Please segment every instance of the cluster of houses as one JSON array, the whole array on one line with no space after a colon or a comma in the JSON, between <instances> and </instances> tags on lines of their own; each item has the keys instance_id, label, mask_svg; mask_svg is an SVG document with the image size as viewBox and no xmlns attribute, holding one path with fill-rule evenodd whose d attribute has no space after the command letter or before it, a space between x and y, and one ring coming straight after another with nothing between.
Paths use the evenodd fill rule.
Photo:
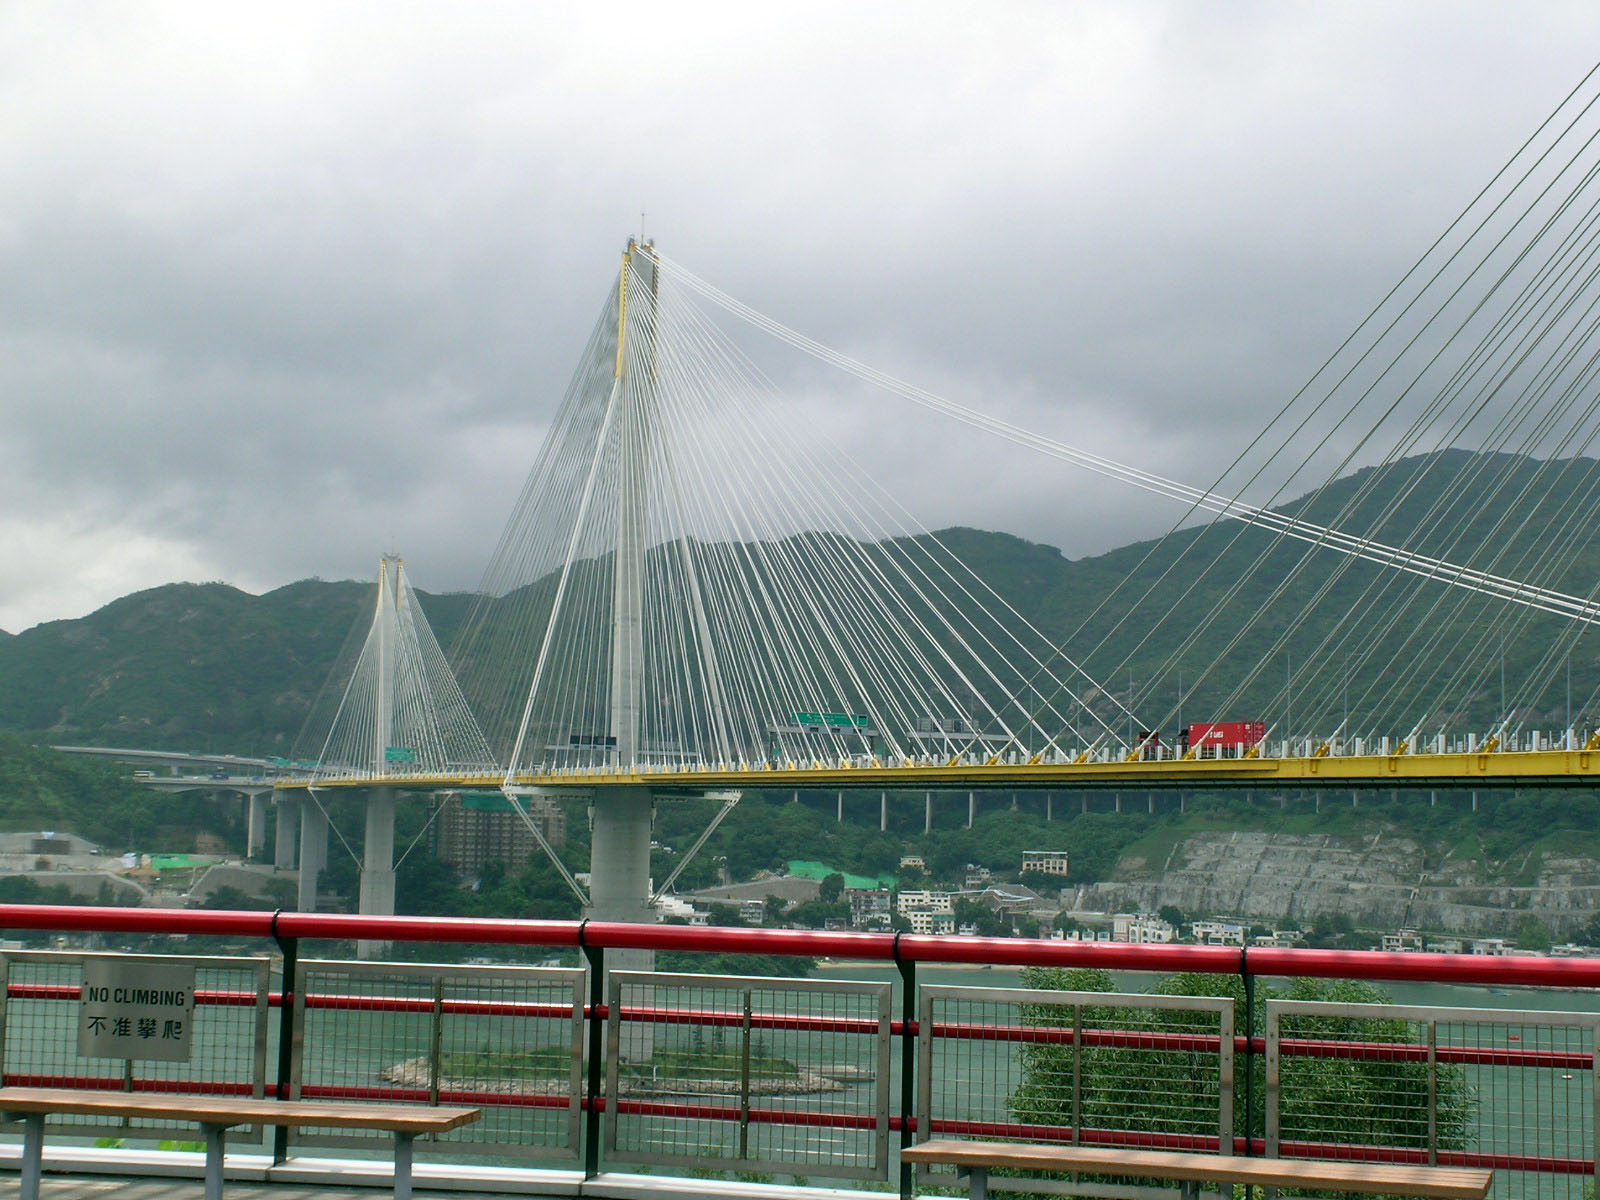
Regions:
<instances>
[{"instance_id":1,"label":"cluster of houses","mask_svg":"<svg viewBox=\"0 0 1600 1200\"><path fill-rule=\"evenodd\" d=\"M1401 929L1394 932L1381 935L1379 950L1392 953L1419 953L1424 952L1462 954L1485 956L1505 956L1532 953L1519 948L1513 940L1500 937L1490 937L1471 939L1426 937L1416 929ZM1551 946L1548 952L1549 957L1583 957L1595 955L1598 948L1572 943Z\"/></svg>"},{"instance_id":2,"label":"cluster of houses","mask_svg":"<svg viewBox=\"0 0 1600 1200\"><path fill-rule=\"evenodd\" d=\"M1187 921L1182 928L1161 916L1148 913L1064 912L1057 899L1042 892L1039 876L1065 878L1070 867L1066 851L1024 851L1018 871L1037 887L995 879L992 869L967 863L959 890L898 886L898 879L845 876L837 901L849 910L827 915L823 926L829 930L884 931L900 928L918 934L969 936L980 931L971 918L979 905L999 917L1001 925L1016 932L1037 926L1039 937L1069 941L1156 944L1186 941L1201 945L1287 948L1306 944L1307 930L1289 927L1264 931L1239 919L1215 918ZM785 912L817 898L821 879L834 873L821 863L795 862L788 873L700 891L688 900L668 896L661 901L662 918L697 924L709 923L712 904L736 905L742 920L754 925L783 920ZM1480 955L1526 954L1507 938L1426 939L1413 928L1383 934L1377 949L1396 953L1428 951ZM908 854L899 861L900 877L927 874L927 864L922 857ZM1596 953L1589 947L1562 945L1549 950L1555 956ZM995 923L977 913L992 930Z\"/></svg>"}]
</instances>

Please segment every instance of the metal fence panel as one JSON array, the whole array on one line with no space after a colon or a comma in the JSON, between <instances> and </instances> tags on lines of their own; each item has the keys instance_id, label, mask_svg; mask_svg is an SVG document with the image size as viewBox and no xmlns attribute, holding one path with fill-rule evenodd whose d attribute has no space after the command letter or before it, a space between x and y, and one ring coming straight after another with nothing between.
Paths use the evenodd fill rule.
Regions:
<instances>
[{"instance_id":1,"label":"metal fence panel","mask_svg":"<svg viewBox=\"0 0 1600 1200\"><path fill-rule=\"evenodd\" d=\"M292 1059L292 1098L404 1101L484 1107L484 1119L428 1141L447 1146L451 1153L513 1158L552 1157L575 1161L581 1148L583 988L584 972L576 969L310 960L300 963L300 985L295 994L296 1043ZM389 1135L307 1130L294 1133L296 1144L387 1148Z\"/></svg>"},{"instance_id":2,"label":"metal fence panel","mask_svg":"<svg viewBox=\"0 0 1600 1200\"><path fill-rule=\"evenodd\" d=\"M924 986L920 990L917 1140L946 1137L1162 1147L1229 1154L1233 1151L1235 1042L1233 1002L1227 998L953 986Z\"/></svg>"},{"instance_id":3,"label":"metal fence panel","mask_svg":"<svg viewBox=\"0 0 1600 1200\"><path fill-rule=\"evenodd\" d=\"M891 984L883 983L617 971L608 978L606 1146L608 1160L674 1166L711 1174L730 1171L882 1179L888 1174Z\"/></svg>"},{"instance_id":4,"label":"metal fence panel","mask_svg":"<svg viewBox=\"0 0 1600 1200\"><path fill-rule=\"evenodd\" d=\"M267 957L183 956L176 961L196 967L191 1054L188 1063L79 1057L77 1036L84 965L91 960L137 963L174 961L174 956L58 951L9 951L0 955L0 1079L13 1086L100 1088L116 1091L225 1094L260 1097L266 1092L270 961ZM166 1124L144 1120L108 1121L63 1115L48 1118L64 1134L88 1137L194 1141L197 1133L192 1123ZM235 1143L261 1138L261 1128L243 1126L229 1135Z\"/></svg>"},{"instance_id":5,"label":"metal fence panel","mask_svg":"<svg viewBox=\"0 0 1600 1200\"><path fill-rule=\"evenodd\" d=\"M1598 1073L1596 1069L1598 1014L1589 1013L1271 1000L1267 1006L1267 1139L1269 1155L1483 1166L1496 1169L1494 1195L1526 1200L1581 1200L1594 1195Z\"/></svg>"}]
</instances>

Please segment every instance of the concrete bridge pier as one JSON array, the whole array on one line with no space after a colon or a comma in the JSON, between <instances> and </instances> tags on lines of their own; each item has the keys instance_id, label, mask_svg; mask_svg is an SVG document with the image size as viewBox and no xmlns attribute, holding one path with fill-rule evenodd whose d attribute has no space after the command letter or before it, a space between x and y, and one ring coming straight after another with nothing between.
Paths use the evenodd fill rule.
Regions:
<instances>
[{"instance_id":1,"label":"concrete bridge pier","mask_svg":"<svg viewBox=\"0 0 1600 1200\"><path fill-rule=\"evenodd\" d=\"M886 791L880 791L880 832L886 832L887 828L888 808Z\"/></svg>"},{"instance_id":2,"label":"concrete bridge pier","mask_svg":"<svg viewBox=\"0 0 1600 1200\"><path fill-rule=\"evenodd\" d=\"M925 824L924 831L925 835L931 833L933 825L933 799L931 791L925 791Z\"/></svg>"},{"instance_id":3,"label":"concrete bridge pier","mask_svg":"<svg viewBox=\"0 0 1600 1200\"><path fill-rule=\"evenodd\" d=\"M644 788L597 787L591 804L592 838L591 853L590 902L585 908L584 917L597 922L654 923L651 905L650 845L653 819L653 796ZM653 950L607 948L604 953L605 971L622 970L653 971L655 958ZM653 1055L653 1028L648 1025L626 1028L621 1053L631 1061L644 1061Z\"/></svg>"},{"instance_id":4,"label":"concrete bridge pier","mask_svg":"<svg viewBox=\"0 0 1600 1200\"><path fill-rule=\"evenodd\" d=\"M367 794L363 856L360 879L358 912L362 915L393 915L395 896L394 845L395 793L392 787L371 788ZM361 959L379 958L387 953L391 945L390 941L362 939L357 942L357 957ZM645 848L648 855L648 834Z\"/></svg>"},{"instance_id":5,"label":"concrete bridge pier","mask_svg":"<svg viewBox=\"0 0 1600 1200\"><path fill-rule=\"evenodd\" d=\"M253 792L246 795L246 858L253 859L258 858L265 847L265 832L267 797L265 792Z\"/></svg>"},{"instance_id":6,"label":"concrete bridge pier","mask_svg":"<svg viewBox=\"0 0 1600 1200\"><path fill-rule=\"evenodd\" d=\"M298 907L300 911L309 912L316 911L319 877L327 861L328 822L326 814L314 798L309 797L301 804Z\"/></svg>"},{"instance_id":7,"label":"concrete bridge pier","mask_svg":"<svg viewBox=\"0 0 1600 1200\"><path fill-rule=\"evenodd\" d=\"M278 870L293 869L296 859L296 838L298 831L300 801L287 795L276 797L273 806L275 810L274 867Z\"/></svg>"}]
</instances>

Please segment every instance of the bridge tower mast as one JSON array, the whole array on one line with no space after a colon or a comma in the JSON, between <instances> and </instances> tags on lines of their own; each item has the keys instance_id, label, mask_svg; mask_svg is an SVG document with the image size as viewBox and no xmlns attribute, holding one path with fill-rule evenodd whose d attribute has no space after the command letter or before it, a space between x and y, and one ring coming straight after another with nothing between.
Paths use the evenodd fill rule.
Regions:
<instances>
[{"instance_id":1,"label":"bridge tower mast","mask_svg":"<svg viewBox=\"0 0 1600 1200\"><path fill-rule=\"evenodd\" d=\"M625 771L640 760L643 677L643 585L652 421L656 419L654 399L655 374L653 321L634 321L630 345L630 281L646 294L631 297L634 303L652 312L657 290L657 264L649 245L629 240L619 275L617 342L613 384L618 424L618 508L613 589L609 714L611 764ZM594 920L651 923L650 850L654 797L647 789L630 787L596 788L591 804L593 869L586 915ZM609 965L626 969L651 970L655 956L648 950L612 952Z\"/></svg>"},{"instance_id":2,"label":"bridge tower mast","mask_svg":"<svg viewBox=\"0 0 1600 1200\"><path fill-rule=\"evenodd\" d=\"M403 559L388 554L380 560L378 607L372 632L377 656L372 758L374 774L381 775L393 770L387 758L394 743L394 698L400 637L398 607L402 586ZM358 911L363 914L394 914L395 876L393 861L395 811L395 790L381 785L367 790ZM358 958L376 958L387 952L389 943L362 939L357 946Z\"/></svg>"}]
</instances>

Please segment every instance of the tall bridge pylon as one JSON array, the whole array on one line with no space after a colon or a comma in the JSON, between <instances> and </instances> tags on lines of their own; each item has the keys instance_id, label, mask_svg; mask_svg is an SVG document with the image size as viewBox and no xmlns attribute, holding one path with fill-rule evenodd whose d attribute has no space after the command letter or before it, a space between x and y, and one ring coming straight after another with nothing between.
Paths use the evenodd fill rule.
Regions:
<instances>
[{"instance_id":1,"label":"tall bridge pylon","mask_svg":"<svg viewBox=\"0 0 1600 1200\"><path fill-rule=\"evenodd\" d=\"M591 808L595 864L585 910L597 920L648 920L653 897L648 856L653 805L672 795L712 796L728 811L739 792L696 780L695 772L773 762L834 767L980 752L988 760L1060 739L1070 714L1103 732L1125 715L1112 693L1097 687L943 544L912 523L875 481L873 471L809 437L808 420L706 316L650 244L630 241L580 364L492 561L455 659L491 744L503 750L507 796L526 795L528 772L541 776L542 793L585 797ZM660 786L639 787L635 774L641 767L666 772Z\"/></svg>"}]
</instances>

